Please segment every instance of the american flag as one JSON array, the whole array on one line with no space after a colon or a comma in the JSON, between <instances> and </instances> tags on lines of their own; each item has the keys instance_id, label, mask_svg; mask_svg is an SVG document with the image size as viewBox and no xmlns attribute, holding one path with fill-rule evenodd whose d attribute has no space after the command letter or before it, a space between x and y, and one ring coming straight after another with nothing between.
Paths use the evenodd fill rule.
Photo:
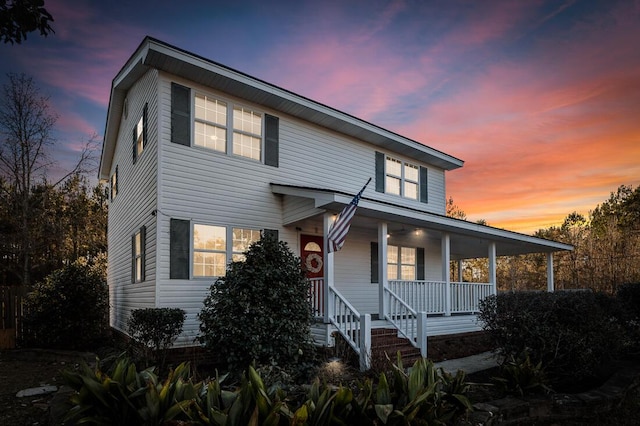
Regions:
<instances>
[{"instance_id":1,"label":"american flag","mask_svg":"<svg viewBox=\"0 0 640 426\"><path fill-rule=\"evenodd\" d=\"M336 220L333 224L327 235L328 249L328 253L339 251L344 244L348 232L350 228L351 221L355 213L362 194L365 189L371 180L371 177L369 179L362 189L356 194L352 200L342 211L338 216Z\"/></svg>"}]
</instances>

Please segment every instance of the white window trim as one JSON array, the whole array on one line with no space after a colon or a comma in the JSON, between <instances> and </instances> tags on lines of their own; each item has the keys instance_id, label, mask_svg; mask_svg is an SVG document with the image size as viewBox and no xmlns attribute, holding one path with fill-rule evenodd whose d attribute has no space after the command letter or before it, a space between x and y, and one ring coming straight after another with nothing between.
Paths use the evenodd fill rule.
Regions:
<instances>
[{"instance_id":1,"label":"white window trim","mask_svg":"<svg viewBox=\"0 0 640 426\"><path fill-rule=\"evenodd\" d=\"M385 193L387 193L386 188L388 178L391 177L400 179L400 194L395 194L389 193L389 195L402 197L406 199L420 201L420 165L409 161L406 161L400 158L387 154L385 154ZM386 163L390 159L400 163L400 176L391 173L387 170ZM413 183L416 184L417 189L415 198L407 196L405 192L405 182ZM405 170L408 166L417 168L418 175L416 181L406 178Z\"/></svg>"},{"instance_id":2,"label":"white window trim","mask_svg":"<svg viewBox=\"0 0 640 426\"><path fill-rule=\"evenodd\" d=\"M192 110L191 125L192 129L191 134L191 146L195 148L201 149L221 155L225 155L258 163L264 164L265 154L265 118L267 114L264 110L254 107L244 103L236 102L229 98L194 88L191 92L191 100ZM227 135L225 147L225 152L195 144L195 126L196 120L210 125L219 126L210 122L196 118L195 103L196 95L201 95L227 103L226 127L225 128ZM260 155L260 159L256 159L233 153L233 134L236 131L233 126L233 115L235 107L247 109L261 115ZM256 135L239 130L238 133L255 137Z\"/></svg>"},{"instance_id":3,"label":"white window trim","mask_svg":"<svg viewBox=\"0 0 640 426\"><path fill-rule=\"evenodd\" d=\"M391 244L387 247L395 247L397 250L396 256L397 254L398 263L393 263L397 268L397 272L396 277L391 277L389 274L389 267L388 254L387 257L386 265L386 269L387 276L389 280L406 280L402 278L402 266L414 266L414 276L413 280L415 280L418 275L418 251L417 247L405 246ZM402 264L402 248L414 250L414 264Z\"/></svg>"},{"instance_id":4,"label":"white window trim","mask_svg":"<svg viewBox=\"0 0 640 426\"><path fill-rule=\"evenodd\" d=\"M223 251L221 250L196 250L194 246L194 230L196 225L211 226L225 228L225 250L224 250L226 262L225 267L225 272L227 267L233 260L233 255L238 253L233 251L233 228L259 231L261 235L263 229L249 226L229 225L225 225L196 221L192 220L190 228L190 257L189 262L191 280L209 280L218 278L221 276L195 276L194 271L194 255L196 251L220 253Z\"/></svg>"}]
</instances>

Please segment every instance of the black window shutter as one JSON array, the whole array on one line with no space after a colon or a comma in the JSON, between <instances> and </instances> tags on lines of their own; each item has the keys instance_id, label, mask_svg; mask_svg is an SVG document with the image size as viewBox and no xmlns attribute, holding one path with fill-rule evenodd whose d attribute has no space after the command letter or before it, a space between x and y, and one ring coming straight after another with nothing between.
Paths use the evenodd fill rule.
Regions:
<instances>
[{"instance_id":1,"label":"black window shutter","mask_svg":"<svg viewBox=\"0 0 640 426\"><path fill-rule=\"evenodd\" d=\"M265 114L265 164L274 167L279 167L279 118L271 115Z\"/></svg>"},{"instance_id":2,"label":"black window shutter","mask_svg":"<svg viewBox=\"0 0 640 426\"><path fill-rule=\"evenodd\" d=\"M116 166L115 173L115 193L116 197L119 191L118 190L119 175L118 177L118 166Z\"/></svg>"},{"instance_id":3,"label":"black window shutter","mask_svg":"<svg viewBox=\"0 0 640 426\"><path fill-rule=\"evenodd\" d=\"M132 236L131 241L131 283L135 283L136 258L135 241L136 237L136 233L135 232Z\"/></svg>"},{"instance_id":4,"label":"black window shutter","mask_svg":"<svg viewBox=\"0 0 640 426\"><path fill-rule=\"evenodd\" d=\"M417 264L416 263L417 268L416 277L417 280L424 280L425 278L425 249L420 247L419 246L416 250Z\"/></svg>"},{"instance_id":5,"label":"black window shutter","mask_svg":"<svg viewBox=\"0 0 640 426\"><path fill-rule=\"evenodd\" d=\"M376 187L376 192L380 192L385 193L385 153L375 151L375 175L376 179L375 183Z\"/></svg>"},{"instance_id":6,"label":"black window shutter","mask_svg":"<svg viewBox=\"0 0 640 426\"><path fill-rule=\"evenodd\" d=\"M279 232L278 230L268 229L264 229L263 232L263 234L265 237L270 236L276 239L277 241L279 238Z\"/></svg>"},{"instance_id":7,"label":"black window shutter","mask_svg":"<svg viewBox=\"0 0 640 426\"><path fill-rule=\"evenodd\" d=\"M190 108L191 102L190 89L184 86L172 82L171 103L171 142L179 144L189 146L191 137L190 133L191 125L191 113Z\"/></svg>"},{"instance_id":8,"label":"black window shutter","mask_svg":"<svg viewBox=\"0 0 640 426\"><path fill-rule=\"evenodd\" d=\"M189 243L190 237L190 223L188 220L172 219L170 221L170 279L189 279L189 257L190 247Z\"/></svg>"},{"instance_id":9,"label":"black window shutter","mask_svg":"<svg viewBox=\"0 0 640 426\"><path fill-rule=\"evenodd\" d=\"M378 268L379 264L378 259L378 242L371 242L371 254L370 252L371 260L371 283L379 283L379 279Z\"/></svg>"},{"instance_id":10,"label":"black window shutter","mask_svg":"<svg viewBox=\"0 0 640 426\"><path fill-rule=\"evenodd\" d=\"M146 226L143 225L140 229L141 251L141 272L140 281L144 282L146 279Z\"/></svg>"},{"instance_id":11,"label":"black window shutter","mask_svg":"<svg viewBox=\"0 0 640 426\"><path fill-rule=\"evenodd\" d=\"M427 188L428 180L428 169L424 167L420 166L420 180L419 184L420 196L420 202L427 203L428 203L428 186Z\"/></svg>"},{"instance_id":12,"label":"black window shutter","mask_svg":"<svg viewBox=\"0 0 640 426\"><path fill-rule=\"evenodd\" d=\"M143 149L145 149L148 142L148 103L145 103L145 105L143 111Z\"/></svg>"},{"instance_id":13,"label":"black window shutter","mask_svg":"<svg viewBox=\"0 0 640 426\"><path fill-rule=\"evenodd\" d=\"M133 164L136 164L137 158L137 125L133 128L132 134L132 138L133 156Z\"/></svg>"}]
</instances>

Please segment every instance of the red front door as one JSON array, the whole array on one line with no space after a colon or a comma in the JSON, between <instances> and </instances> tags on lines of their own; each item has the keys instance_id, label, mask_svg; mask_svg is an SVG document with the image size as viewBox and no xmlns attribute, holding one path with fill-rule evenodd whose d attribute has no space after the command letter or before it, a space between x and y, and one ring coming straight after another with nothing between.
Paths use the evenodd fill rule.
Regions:
<instances>
[{"instance_id":1,"label":"red front door","mask_svg":"<svg viewBox=\"0 0 640 426\"><path fill-rule=\"evenodd\" d=\"M308 278L323 278L324 260L323 251L323 236L303 235L300 236L301 240L301 259L306 269Z\"/></svg>"}]
</instances>

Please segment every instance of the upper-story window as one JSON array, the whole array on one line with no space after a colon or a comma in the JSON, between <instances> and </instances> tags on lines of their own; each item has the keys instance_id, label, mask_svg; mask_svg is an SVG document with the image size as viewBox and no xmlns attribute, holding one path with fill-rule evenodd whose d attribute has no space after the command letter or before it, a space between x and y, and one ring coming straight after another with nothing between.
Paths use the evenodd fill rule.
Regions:
<instances>
[{"instance_id":1,"label":"upper-story window","mask_svg":"<svg viewBox=\"0 0 640 426\"><path fill-rule=\"evenodd\" d=\"M386 155L385 164L385 192L391 194L397 195L417 200L419 195L419 170L418 166L394 158Z\"/></svg>"},{"instance_id":2,"label":"upper-story window","mask_svg":"<svg viewBox=\"0 0 640 426\"><path fill-rule=\"evenodd\" d=\"M227 135L227 103L201 94L195 94L195 135L194 144L218 151L222 152L226 152Z\"/></svg>"},{"instance_id":3,"label":"upper-story window","mask_svg":"<svg viewBox=\"0 0 640 426\"><path fill-rule=\"evenodd\" d=\"M267 166L279 167L279 118L268 114L259 112L240 105L234 105L231 101L200 93L193 94L191 88L175 83L171 83L171 142L186 146L196 145L220 152L228 153L262 162Z\"/></svg>"},{"instance_id":4,"label":"upper-story window","mask_svg":"<svg viewBox=\"0 0 640 426\"><path fill-rule=\"evenodd\" d=\"M234 107L233 112L233 152L234 154L260 161L261 157L262 133L262 116L254 111L241 107Z\"/></svg>"},{"instance_id":5,"label":"upper-story window","mask_svg":"<svg viewBox=\"0 0 640 426\"><path fill-rule=\"evenodd\" d=\"M428 203L427 180L428 176L428 172L427 168L381 152L375 152L376 190L378 192L395 195L414 200L417 200L423 203Z\"/></svg>"},{"instance_id":6,"label":"upper-story window","mask_svg":"<svg viewBox=\"0 0 640 426\"><path fill-rule=\"evenodd\" d=\"M147 144L147 116L148 104L145 104L142 115L136 124L133 130L133 163L135 164L138 158L144 150Z\"/></svg>"},{"instance_id":7,"label":"upper-story window","mask_svg":"<svg viewBox=\"0 0 640 426\"><path fill-rule=\"evenodd\" d=\"M111 176L110 181L110 199L113 200L116 196L118 192L118 167L117 165L114 172Z\"/></svg>"},{"instance_id":8,"label":"upper-story window","mask_svg":"<svg viewBox=\"0 0 640 426\"><path fill-rule=\"evenodd\" d=\"M245 107L235 106L231 108L230 104L221 100L205 95L197 93L195 97L195 133L194 144L222 152L228 152L228 133L229 122L231 122L232 132L232 140L231 149L233 154L260 161L262 148L262 115Z\"/></svg>"}]
</instances>

